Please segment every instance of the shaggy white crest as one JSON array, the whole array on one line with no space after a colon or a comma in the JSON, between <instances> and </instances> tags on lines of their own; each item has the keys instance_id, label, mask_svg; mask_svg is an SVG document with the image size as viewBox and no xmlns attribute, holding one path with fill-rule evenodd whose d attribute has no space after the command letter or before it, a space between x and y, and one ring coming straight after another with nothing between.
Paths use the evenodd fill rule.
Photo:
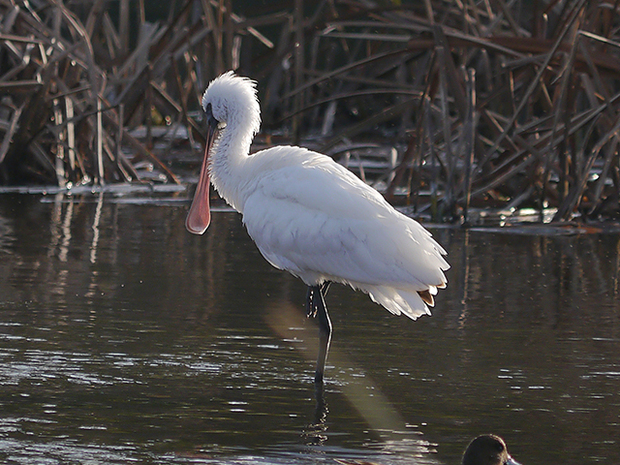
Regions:
<instances>
[{"instance_id":1,"label":"shaggy white crest","mask_svg":"<svg viewBox=\"0 0 620 465\"><path fill-rule=\"evenodd\" d=\"M248 128L253 136L259 131L261 122L260 115L260 108L257 95L256 86L256 82L248 78L236 76L231 70L212 80L203 95L202 102L203 109L205 112L209 103L212 108L212 113L216 120L227 125L233 122Z\"/></svg>"}]
</instances>

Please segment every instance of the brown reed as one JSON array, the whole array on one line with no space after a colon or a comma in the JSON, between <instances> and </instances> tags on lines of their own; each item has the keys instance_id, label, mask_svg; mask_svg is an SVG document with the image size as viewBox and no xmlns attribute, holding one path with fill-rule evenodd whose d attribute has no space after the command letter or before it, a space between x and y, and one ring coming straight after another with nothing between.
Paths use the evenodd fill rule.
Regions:
<instances>
[{"instance_id":1,"label":"brown reed","mask_svg":"<svg viewBox=\"0 0 620 465\"><path fill-rule=\"evenodd\" d=\"M155 125L162 121L187 127L190 140L201 141L200 124L192 117L208 80L229 68L259 81L264 121L263 138L297 140L337 157L359 159L358 166L380 167L373 177L391 201L405 201L443 221L465 220L472 206L509 212L526 206L554 212L555 221L616 216L619 212L620 172L618 142L620 123L620 2L575 0L464 2L402 2L320 1L288 0L258 7L244 6L245 16L233 13L231 0L189 0L171 3L169 17L157 23L144 22L144 3L138 3L139 33L132 37L129 1L122 0L114 18L108 0L76 5L58 0L0 0L0 182L100 183L140 179L134 161L148 158L172 183L179 180L150 148ZM365 158L369 144L397 151L397 163L372 164ZM143 125L151 137L137 140L128 129ZM131 156L119 148L131 146Z\"/></svg>"}]
</instances>

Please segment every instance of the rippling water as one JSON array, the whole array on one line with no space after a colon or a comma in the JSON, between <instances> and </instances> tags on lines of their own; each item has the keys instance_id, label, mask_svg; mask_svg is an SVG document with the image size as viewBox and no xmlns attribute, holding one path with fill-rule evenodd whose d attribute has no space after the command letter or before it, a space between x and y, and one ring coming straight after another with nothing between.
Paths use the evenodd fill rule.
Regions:
<instances>
[{"instance_id":1,"label":"rippling water","mask_svg":"<svg viewBox=\"0 0 620 465\"><path fill-rule=\"evenodd\" d=\"M290 275L271 268L260 256L233 212L217 212L205 237L194 237L184 230L186 199L183 193L154 201L110 195L90 197L0 195L0 461L11 463L251 463L280 464L333 463L340 458L372 460L381 463L457 464L468 441L479 433L494 432L505 437L513 456L525 465L539 463L620 463L620 308L618 304L619 234L534 234L526 228L511 228L512 233L483 230L435 229L434 234L450 254L449 288L440 293L433 317L413 321L392 316L363 295L334 285L327 296L335 331L326 377L327 414L316 416L312 380L317 341L315 322L304 318L305 286Z\"/></svg>"}]
</instances>

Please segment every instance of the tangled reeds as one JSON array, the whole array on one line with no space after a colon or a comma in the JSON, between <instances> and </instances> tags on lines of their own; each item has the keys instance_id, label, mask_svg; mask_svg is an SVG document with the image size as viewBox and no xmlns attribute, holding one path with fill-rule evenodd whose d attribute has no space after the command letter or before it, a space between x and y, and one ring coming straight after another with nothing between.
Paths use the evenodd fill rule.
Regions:
<instances>
[{"instance_id":1,"label":"tangled reeds","mask_svg":"<svg viewBox=\"0 0 620 465\"><path fill-rule=\"evenodd\" d=\"M147 158L171 181L178 182L168 167L149 149L156 120L187 127L190 144L201 134L190 112L199 108L200 95L209 79L230 67L260 82L265 134L311 145L338 158L354 160L357 166L381 170L374 178L391 200L405 199L419 211L431 212L435 220L467 220L471 205L510 212L523 207L552 211L554 220L617 215L620 181L618 148L620 121L620 1L557 0L378 2L324 0L316 3L293 0L260 7L244 6L244 16L233 13L231 0L189 0L171 5L167 19L147 24L139 1L139 33L132 38L128 0L120 0L113 15L108 0L66 5L59 0L0 0L0 174L4 183L30 181L66 183L108 182L140 179L131 161ZM139 141L127 129L143 125L148 136ZM379 162L366 159L369 147L382 155ZM132 160L120 149L130 145Z\"/></svg>"},{"instance_id":2,"label":"tangled reeds","mask_svg":"<svg viewBox=\"0 0 620 465\"><path fill-rule=\"evenodd\" d=\"M412 203L434 211L436 218L453 219L466 215L470 204L500 208L508 212L520 207L555 208L554 220L568 220L577 213L593 216L618 212L619 173L618 142L620 123L620 13L618 2L574 0L541 2L424 2L425 8L354 9L348 1L348 11L332 13L332 18L312 34L306 34L308 56L302 84L285 93L282 100L288 104L286 116L303 118L302 128L317 121L313 129L329 136L322 146L325 151L347 139L389 140L402 154L386 192L391 197L402 187L413 194ZM421 191L430 195L424 199L418 198Z\"/></svg>"}]
</instances>

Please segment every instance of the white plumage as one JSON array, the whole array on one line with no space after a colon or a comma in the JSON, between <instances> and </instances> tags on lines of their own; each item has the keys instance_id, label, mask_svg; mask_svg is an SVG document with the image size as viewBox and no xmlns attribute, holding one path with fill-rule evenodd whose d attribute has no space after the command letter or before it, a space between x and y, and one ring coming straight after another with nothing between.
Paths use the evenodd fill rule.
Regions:
<instances>
[{"instance_id":1,"label":"white plumage","mask_svg":"<svg viewBox=\"0 0 620 465\"><path fill-rule=\"evenodd\" d=\"M211 82L202 98L209 125L206 150L200 178L186 224L188 231L201 235L209 225L208 185L210 180L223 198L243 215L243 222L264 257L275 267L288 271L302 279L311 289L318 290L326 282L343 283L368 293L372 299L396 315L403 313L413 319L429 312L428 305L433 305L432 295L447 284L444 273L449 267L443 256L446 252L419 223L395 210L379 193L329 157L300 147L282 146L274 147L249 155L250 144L260 125L260 112L254 82L227 72Z\"/></svg>"}]
</instances>

